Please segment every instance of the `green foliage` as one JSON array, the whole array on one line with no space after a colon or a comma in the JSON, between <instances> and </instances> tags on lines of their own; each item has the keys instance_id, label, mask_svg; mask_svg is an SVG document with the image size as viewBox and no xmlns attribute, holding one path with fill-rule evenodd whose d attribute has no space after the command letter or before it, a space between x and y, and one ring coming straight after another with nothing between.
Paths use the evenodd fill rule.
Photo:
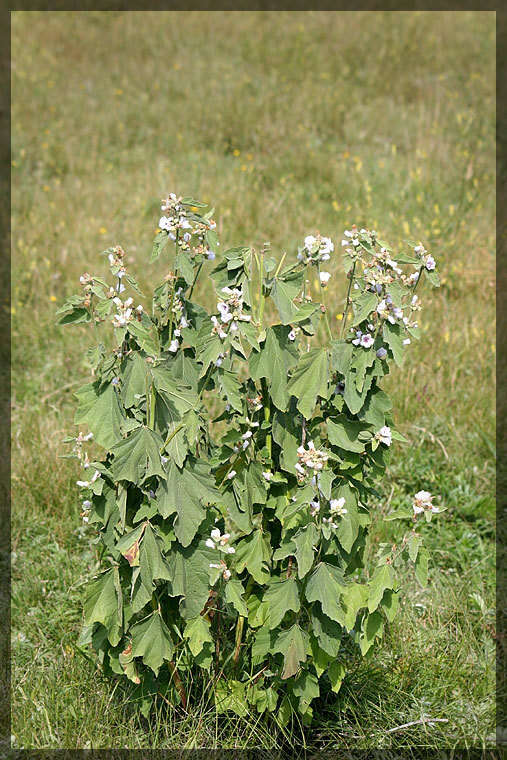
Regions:
<instances>
[{"instance_id":1,"label":"green foliage","mask_svg":"<svg viewBox=\"0 0 507 760\"><path fill-rule=\"evenodd\" d=\"M413 517L414 526L396 547L382 547L372 568L365 554L375 481L383 475L392 440L404 440L392 427L390 398L379 387L392 362L401 363L409 335L415 337L418 298L414 293L422 272L433 272L433 258L418 244L407 257L416 269L407 276L373 231L346 230L345 262L350 284L344 308L342 335L334 336L327 318L321 265L334 249L328 237L307 236L295 264L280 272L275 261L244 247L228 249L210 273L219 297L215 315L190 300L202 269L219 244L211 214L203 203L170 195L165 201L151 256L171 255L170 238L176 246L170 272L154 290L148 309L120 296L125 284L139 293L120 246L106 251L116 286L110 288L98 277L82 275L83 294L67 301L60 324L112 322L115 344L109 355L102 344L89 352L95 380L78 391L76 422L85 424L91 433L74 438L74 452L94 474L82 482L84 515L95 528L105 570L89 584L85 601L85 628L100 659L138 685L171 677L177 698L187 703L179 673L196 670L224 672L214 687L216 710L244 715L249 702L257 712L297 709L307 724L312 718L312 702L327 690L339 692L351 650L366 655L398 611L397 569L410 560L421 585L427 581L428 554L418 529L420 513L429 521L437 508L426 490L414 495L413 507L389 514L390 519ZM102 460L90 464L82 446L91 436L106 450ZM263 327L265 300L271 298L282 323ZM321 282L318 301L306 290L312 268Z\"/></svg>"}]
</instances>

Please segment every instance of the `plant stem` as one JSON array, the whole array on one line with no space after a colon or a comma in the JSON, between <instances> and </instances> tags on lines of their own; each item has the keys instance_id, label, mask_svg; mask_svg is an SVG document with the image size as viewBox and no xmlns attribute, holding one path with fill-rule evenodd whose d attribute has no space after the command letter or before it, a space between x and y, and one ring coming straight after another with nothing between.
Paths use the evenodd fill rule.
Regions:
<instances>
[{"instance_id":1,"label":"plant stem","mask_svg":"<svg viewBox=\"0 0 507 760\"><path fill-rule=\"evenodd\" d=\"M198 267L191 288L189 292L188 299L186 300L190 300L191 297L198 278L200 274L203 264L203 262L201 262Z\"/></svg>"},{"instance_id":2,"label":"plant stem","mask_svg":"<svg viewBox=\"0 0 507 760\"><path fill-rule=\"evenodd\" d=\"M175 686L176 690L177 690L181 700L183 708L186 710L187 708L187 698L186 691L174 661L168 661L168 667L171 673Z\"/></svg>"},{"instance_id":3,"label":"plant stem","mask_svg":"<svg viewBox=\"0 0 507 760\"><path fill-rule=\"evenodd\" d=\"M318 265L319 284L321 305L323 308L323 312L325 320L325 323L329 339L332 342L333 338L328 318L326 306L324 302L324 294L322 284L320 277L320 262Z\"/></svg>"},{"instance_id":4,"label":"plant stem","mask_svg":"<svg viewBox=\"0 0 507 760\"><path fill-rule=\"evenodd\" d=\"M265 301L265 297L263 291L263 283L264 261L264 250L262 250L260 255L259 274L259 309L258 316L259 330L262 330L263 318Z\"/></svg>"},{"instance_id":5,"label":"plant stem","mask_svg":"<svg viewBox=\"0 0 507 760\"><path fill-rule=\"evenodd\" d=\"M236 624L235 643L235 648L233 658L233 665L234 669L237 665L239 660L240 649L243 631L245 618L243 616L239 616ZM254 582L253 576L250 576L245 590L245 602L247 601L251 593Z\"/></svg>"},{"instance_id":6,"label":"plant stem","mask_svg":"<svg viewBox=\"0 0 507 760\"><path fill-rule=\"evenodd\" d=\"M266 379L261 377L261 384L263 397L264 407L264 418L266 423L269 423L271 414L271 404L268 391ZM270 461L272 457L272 438L271 433L267 433L266 438L266 444L268 451Z\"/></svg>"},{"instance_id":7,"label":"plant stem","mask_svg":"<svg viewBox=\"0 0 507 760\"><path fill-rule=\"evenodd\" d=\"M346 303L345 308L343 314L342 329L341 327L340 337L343 337L343 331L344 333L350 302L350 294L353 282L355 271L356 266L356 262L354 262L351 272L349 282L346 299Z\"/></svg>"}]
</instances>

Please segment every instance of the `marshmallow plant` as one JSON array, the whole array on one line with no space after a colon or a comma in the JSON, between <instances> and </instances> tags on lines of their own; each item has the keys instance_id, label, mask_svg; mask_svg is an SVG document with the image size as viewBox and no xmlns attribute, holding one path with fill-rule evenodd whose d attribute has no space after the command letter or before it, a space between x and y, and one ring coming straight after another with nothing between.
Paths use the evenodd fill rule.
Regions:
<instances>
[{"instance_id":1,"label":"marshmallow plant","mask_svg":"<svg viewBox=\"0 0 507 760\"><path fill-rule=\"evenodd\" d=\"M121 246L105 251L113 282L87 273L80 278L82 290L60 309L60 324L90 324L108 334L87 352L93 378L77 392L76 423L86 431L69 440L86 473L79 481L82 516L94 536L100 571L86 589L81 645L92 643L104 672L123 674L135 684L145 713L157 694L185 708L200 668L218 710L275 712L281 722L297 711L310 723L313 701L338 691L352 659L369 652L395 615L406 561L413 563L420 582L426 583L428 556L417 527L439 510L430 493L421 489L404 508L385 516L410 520L410 526L396 546L382 545L373 563L365 564L369 528L380 497L374 483L383 477L392 442L405 440L393 427L390 398L380 387L393 362L400 366L407 345L418 336L420 301L416 291L422 278L438 286L434 259L416 242L396 253L371 230L351 228L342 241L348 289L340 321L330 324L324 296L329 286L336 253L330 238L308 235L292 264L270 257L268 244L259 252L247 247L229 248L222 255L211 211L201 202L171 194L164 202L151 258L165 257L168 272L146 301L128 268ZM199 277L216 257L208 276L216 289L216 307L211 314L193 299ZM84 450L91 438L104 455L94 462ZM279 318L272 325L265 322L267 312Z\"/></svg>"}]
</instances>

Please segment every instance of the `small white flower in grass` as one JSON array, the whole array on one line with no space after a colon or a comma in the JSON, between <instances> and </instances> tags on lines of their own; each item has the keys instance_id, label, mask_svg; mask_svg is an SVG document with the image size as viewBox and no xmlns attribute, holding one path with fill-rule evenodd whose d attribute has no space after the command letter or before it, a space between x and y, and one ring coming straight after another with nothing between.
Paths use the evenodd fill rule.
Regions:
<instances>
[{"instance_id":1,"label":"small white flower in grass","mask_svg":"<svg viewBox=\"0 0 507 760\"><path fill-rule=\"evenodd\" d=\"M387 426L383 426L375 435L375 439L389 447L392 442L392 436L391 429Z\"/></svg>"},{"instance_id":2,"label":"small white flower in grass","mask_svg":"<svg viewBox=\"0 0 507 760\"><path fill-rule=\"evenodd\" d=\"M270 471L263 471L262 474L265 480L269 482L272 478L273 477L273 473Z\"/></svg>"},{"instance_id":3,"label":"small white flower in grass","mask_svg":"<svg viewBox=\"0 0 507 760\"><path fill-rule=\"evenodd\" d=\"M403 345L409 345L411 342L410 338L405 338L403 341Z\"/></svg>"},{"instance_id":4,"label":"small white flower in grass","mask_svg":"<svg viewBox=\"0 0 507 760\"><path fill-rule=\"evenodd\" d=\"M331 277L330 273L325 271L321 271L319 274L320 281L323 286L326 286L329 281Z\"/></svg>"},{"instance_id":5,"label":"small white flower in grass","mask_svg":"<svg viewBox=\"0 0 507 760\"><path fill-rule=\"evenodd\" d=\"M179 343L177 339L173 339L170 344L168 350L173 353L175 353L177 352L179 347Z\"/></svg>"},{"instance_id":6,"label":"small white flower in grass","mask_svg":"<svg viewBox=\"0 0 507 760\"><path fill-rule=\"evenodd\" d=\"M361 336L360 341L361 345L365 348L369 348L373 345L374 341L373 337L368 333L366 333Z\"/></svg>"},{"instance_id":7,"label":"small white flower in grass","mask_svg":"<svg viewBox=\"0 0 507 760\"><path fill-rule=\"evenodd\" d=\"M232 470L228 473L227 478L227 479L231 480L236 475L236 471L234 470Z\"/></svg>"},{"instance_id":8,"label":"small white flower in grass","mask_svg":"<svg viewBox=\"0 0 507 760\"><path fill-rule=\"evenodd\" d=\"M435 513L439 511L438 507L434 506L432 502L433 497L429 491L422 490L413 495L413 509L415 514L421 513L426 510L430 510Z\"/></svg>"}]
</instances>

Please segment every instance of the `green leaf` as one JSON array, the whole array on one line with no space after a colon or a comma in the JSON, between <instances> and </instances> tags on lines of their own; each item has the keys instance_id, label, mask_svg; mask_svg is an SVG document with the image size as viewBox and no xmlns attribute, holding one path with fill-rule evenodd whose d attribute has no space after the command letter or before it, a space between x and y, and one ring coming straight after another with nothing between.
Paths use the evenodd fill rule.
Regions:
<instances>
[{"instance_id":1,"label":"green leaf","mask_svg":"<svg viewBox=\"0 0 507 760\"><path fill-rule=\"evenodd\" d=\"M376 638L381 638L383 633L383 620L381 614L377 611L369 615L365 615L363 619L361 634L359 638L359 643L362 655L364 656L369 650L373 644Z\"/></svg>"},{"instance_id":2,"label":"green leaf","mask_svg":"<svg viewBox=\"0 0 507 760\"><path fill-rule=\"evenodd\" d=\"M272 654L279 653L283 654L284 660L284 664L281 676L284 680L296 674L300 668L300 664L306 660L309 641L308 634L301 629L298 624L294 624L291 628L278 634L272 650Z\"/></svg>"},{"instance_id":3,"label":"green leaf","mask_svg":"<svg viewBox=\"0 0 507 760\"><path fill-rule=\"evenodd\" d=\"M302 288L304 279L304 272L297 272L278 277L274 279L270 294L278 310L282 324L287 325L293 322L299 311L298 307L293 303L293 299L299 294Z\"/></svg>"},{"instance_id":4,"label":"green leaf","mask_svg":"<svg viewBox=\"0 0 507 760\"><path fill-rule=\"evenodd\" d=\"M220 368L217 373L216 376L221 394L224 396L233 409L241 413L243 409L242 385L234 372Z\"/></svg>"},{"instance_id":5,"label":"green leaf","mask_svg":"<svg viewBox=\"0 0 507 760\"><path fill-rule=\"evenodd\" d=\"M265 598L269 604L269 628L272 629L278 627L282 621L287 611L291 610L295 612L299 612L300 604L297 583L294 578L290 578L273 582L268 588L265 594Z\"/></svg>"},{"instance_id":6,"label":"green leaf","mask_svg":"<svg viewBox=\"0 0 507 760\"><path fill-rule=\"evenodd\" d=\"M222 713L230 710L241 717L245 717L249 713L245 690L245 684L235 680L228 680L220 679L215 686L215 705L217 713Z\"/></svg>"},{"instance_id":7,"label":"green leaf","mask_svg":"<svg viewBox=\"0 0 507 760\"><path fill-rule=\"evenodd\" d=\"M157 258L167 245L169 238L167 232L160 230L156 235L154 239L153 244L151 255L151 259L152 261Z\"/></svg>"},{"instance_id":8,"label":"green leaf","mask_svg":"<svg viewBox=\"0 0 507 760\"><path fill-rule=\"evenodd\" d=\"M140 348L153 357L157 357L160 351L160 346L158 334L156 326L152 323L150 318L145 315L141 323L134 319L128 323L128 332L133 335Z\"/></svg>"},{"instance_id":9,"label":"green leaf","mask_svg":"<svg viewBox=\"0 0 507 760\"><path fill-rule=\"evenodd\" d=\"M393 621L398 611L399 607L399 592L396 592L390 589L386 589L382 598L381 607L385 614L389 622Z\"/></svg>"},{"instance_id":10,"label":"green leaf","mask_svg":"<svg viewBox=\"0 0 507 760\"><path fill-rule=\"evenodd\" d=\"M194 276L194 265L192 260L188 253L180 250L176 257L176 266L182 276L188 285L191 286L193 284Z\"/></svg>"},{"instance_id":11,"label":"green leaf","mask_svg":"<svg viewBox=\"0 0 507 760\"><path fill-rule=\"evenodd\" d=\"M330 664L327 672L331 683L331 687L333 692L338 693L340 689L341 685L346 674L346 667L341 661L336 660Z\"/></svg>"},{"instance_id":12,"label":"green leaf","mask_svg":"<svg viewBox=\"0 0 507 760\"><path fill-rule=\"evenodd\" d=\"M202 539L198 544L194 544L186 548L182 548L177 544L172 548L168 558L172 579L169 585L169 596L184 596L180 603L180 613L185 620L197 617L203 609L209 595L210 583L210 563L216 562L216 551L207 547Z\"/></svg>"},{"instance_id":13,"label":"green leaf","mask_svg":"<svg viewBox=\"0 0 507 760\"><path fill-rule=\"evenodd\" d=\"M156 494L160 513L164 519L177 512L174 528L176 536L184 547L189 546L206 514L203 504L215 504L221 499L220 492L214 487L214 480L209 465L204 461L188 457L182 470L171 460L167 465L167 475L166 480L161 480Z\"/></svg>"},{"instance_id":14,"label":"green leaf","mask_svg":"<svg viewBox=\"0 0 507 760\"><path fill-rule=\"evenodd\" d=\"M161 540L157 538L149 522L145 528L144 535L140 549L139 559L141 579L146 588L151 589L153 581L158 579L171 581L173 576L169 567L162 554L162 544Z\"/></svg>"},{"instance_id":15,"label":"green leaf","mask_svg":"<svg viewBox=\"0 0 507 760\"><path fill-rule=\"evenodd\" d=\"M363 423L348 419L346 415L338 415L337 417L328 419L327 424L328 438L332 445L335 445L347 451L362 453L365 449L365 443L358 439L359 434L368 428Z\"/></svg>"},{"instance_id":16,"label":"green leaf","mask_svg":"<svg viewBox=\"0 0 507 760\"><path fill-rule=\"evenodd\" d=\"M416 562L419 550L422 543L422 538L419 534L411 533L408 542L408 549L409 557L412 562Z\"/></svg>"},{"instance_id":17,"label":"green leaf","mask_svg":"<svg viewBox=\"0 0 507 760\"><path fill-rule=\"evenodd\" d=\"M315 407L319 396L326 398L328 385L328 351L324 348L315 348L306 353L302 354L287 387L288 392L296 397L298 409L306 419L310 418Z\"/></svg>"},{"instance_id":18,"label":"green leaf","mask_svg":"<svg viewBox=\"0 0 507 760\"><path fill-rule=\"evenodd\" d=\"M196 359L203 365L200 373L200 377L204 376L210 365L217 360L220 355L224 350L224 344L217 334L212 333L213 324L209 321L203 324L197 337L196 352Z\"/></svg>"},{"instance_id":19,"label":"green leaf","mask_svg":"<svg viewBox=\"0 0 507 760\"><path fill-rule=\"evenodd\" d=\"M269 570L269 566L271 558L271 549L268 536L260 529L258 529L249 536L240 540L236 546L235 562L236 572L241 573L246 567L256 582L262 584L266 583L270 576Z\"/></svg>"},{"instance_id":20,"label":"green leaf","mask_svg":"<svg viewBox=\"0 0 507 760\"><path fill-rule=\"evenodd\" d=\"M91 626L95 623L100 623L107 629L109 642L114 646L118 645L121 635L122 618L121 609L121 594L118 590L119 585L117 579L115 582L115 570L110 569L89 584L86 593L84 603L84 622L85 626Z\"/></svg>"},{"instance_id":21,"label":"green leaf","mask_svg":"<svg viewBox=\"0 0 507 760\"><path fill-rule=\"evenodd\" d=\"M384 564L376 568L369 582L368 607L370 613L377 609L381 601L386 589L393 589L394 581L394 575L391 565Z\"/></svg>"},{"instance_id":22,"label":"green leaf","mask_svg":"<svg viewBox=\"0 0 507 760\"><path fill-rule=\"evenodd\" d=\"M250 356L249 367L252 379L257 380L264 378L269 378L270 394L274 403L278 409L285 411L290 397L287 392L287 380L288 370L297 362L299 354L297 349L288 337L291 328L278 325L266 329L266 338L259 351L253 351Z\"/></svg>"},{"instance_id":23,"label":"green leaf","mask_svg":"<svg viewBox=\"0 0 507 760\"><path fill-rule=\"evenodd\" d=\"M296 400L294 399L291 403L287 413L283 413L279 410L275 411L273 419L272 430L273 439L280 447L280 465L285 471L294 475L295 471L295 465L298 460L297 449L301 441L301 427L295 407Z\"/></svg>"},{"instance_id":24,"label":"green leaf","mask_svg":"<svg viewBox=\"0 0 507 760\"><path fill-rule=\"evenodd\" d=\"M307 582L305 593L306 597L309 602L320 601L323 612L329 617L339 623L344 624L344 613L340 604L340 600L345 589L345 585L342 572L339 568L324 562L320 562L312 573Z\"/></svg>"},{"instance_id":25,"label":"green leaf","mask_svg":"<svg viewBox=\"0 0 507 760\"><path fill-rule=\"evenodd\" d=\"M139 566L139 543L146 526L145 524L141 524L137 528L120 538L115 547L128 561L131 567L134 566Z\"/></svg>"},{"instance_id":26,"label":"green leaf","mask_svg":"<svg viewBox=\"0 0 507 760\"><path fill-rule=\"evenodd\" d=\"M144 664L151 668L156 675L164 662L172 659L174 651L174 647L169 630L163 621L159 612L155 611L148 619L133 626L131 630L132 640L132 655L135 657L141 657Z\"/></svg>"},{"instance_id":27,"label":"green leaf","mask_svg":"<svg viewBox=\"0 0 507 760\"><path fill-rule=\"evenodd\" d=\"M179 413L180 416L194 409L198 406L198 396L196 390L188 385L185 385L175 377L170 370L166 367L159 365L150 369L157 392L162 395L166 404L174 410Z\"/></svg>"},{"instance_id":28,"label":"green leaf","mask_svg":"<svg viewBox=\"0 0 507 760\"><path fill-rule=\"evenodd\" d=\"M113 385L109 384L99 391L100 383L97 381L81 387L75 394L78 400L78 407L73 421L77 424L87 424L94 436L94 440L101 446L107 449L111 448L121 437L121 425L126 419L121 406L118 395Z\"/></svg>"},{"instance_id":29,"label":"green leaf","mask_svg":"<svg viewBox=\"0 0 507 760\"><path fill-rule=\"evenodd\" d=\"M337 371L344 376L348 374L350 367L353 354L353 345L342 340L336 340L331 343L331 367L333 371Z\"/></svg>"},{"instance_id":30,"label":"green leaf","mask_svg":"<svg viewBox=\"0 0 507 760\"><path fill-rule=\"evenodd\" d=\"M225 590L225 601L231 603L241 617L248 617L248 609L243 597L244 589L240 579L231 579L226 583Z\"/></svg>"},{"instance_id":31,"label":"green leaf","mask_svg":"<svg viewBox=\"0 0 507 760\"><path fill-rule=\"evenodd\" d=\"M356 326L368 318L371 312L375 311L378 304L378 299L375 293L366 292L353 301L354 318L351 326Z\"/></svg>"},{"instance_id":32,"label":"green leaf","mask_svg":"<svg viewBox=\"0 0 507 760\"><path fill-rule=\"evenodd\" d=\"M312 605L310 613L313 631L319 642L319 645L330 657L335 658L338 654L340 647L343 630L341 626L322 612L321 605L317 603Z\"/></svg>"},{"instance_id":33,"label":"green leaf","mask_svg":"<svg viewBox=\"0 0 507 760\"><path fill-rule=\"evenodd\" d=\"M142 426L136 429L125 438L111 447L111 452L114 456L111 468L112 477L116 480L126 480L133 483L142 483L148 478L155 475L165 476L160 457L160 452L163 442L158 434L146 427Z\"/></svg>"},{"instance_id":34,"label":"green leaf","mask_svg":"<svg viewBox=\"0 0 507 760\"><path fill-rule=\"evenodd\" d=\"M294 682L292 686L292 692L299 701L299 711L302 715L307 711L313 699L318 698L320 693L318 678L314 674L307 670L303 670Z\"/></svg>"},{"instance_id":35,"label":"green leaf","mask_svg":"<svg viewBox=\"0 0 507 760\"><path fill-rule=\"evenodd\" d=\"M296 548L295 554L298 567L298 576L301 580L311 568L313 564L315 556L315 547L319 538L319 533L315 524L311 522L306 527L299 530L292 538Z\"/></svg>"},{"instance_id":36,"label":"green leaf","mask_svg":"<svg viewBox=\"0 0 507 760\"><path fill-rule=\"evenodd\" d=\"M187 621L183 634L184 638L189 639L189 647L194 657L196 657L202 650L206 642L213 643L213 638L210 632L210 624L203 616L199 615L198 616Z\"/></svg>"},{"instance_id":37,"label":"green leaf","mask_svg":"<svg viewBox=\"0 0 507 760\"><path fill-rule=\"evenodd\" d=\"M392 352L394 360L398 366L401 366L403 359L404 352L403 339L403 332L401 328L398 324L392 324L386 321L383 326L383 337Z\"/></svg>"},{"instance_id":38,"label":"green leaf","mask_svg":"<svg viewBox=\"0 0 507 760\"><path fill-rule=\"evenodd\" d=\"M345 627L348 631L353 630L359 610L366 606L368 602L368 586L357 583L351 583L344 588L342 600L342 604L345 610L345 618L344 623Z\"/></svg>"},{"instance_id":39,"label":"green leaf","mask_svg":"<svg viewBox=\"0 0 507 760\"><path fill-rule=\"evenodd\" d=\"M120 394L125 408L129 409L137 404L136 395L144 395L146 391L146 377L148 366L146 362L139 353L134 352L122 361L122 382Z\"/></svg>"}]
</instances>

